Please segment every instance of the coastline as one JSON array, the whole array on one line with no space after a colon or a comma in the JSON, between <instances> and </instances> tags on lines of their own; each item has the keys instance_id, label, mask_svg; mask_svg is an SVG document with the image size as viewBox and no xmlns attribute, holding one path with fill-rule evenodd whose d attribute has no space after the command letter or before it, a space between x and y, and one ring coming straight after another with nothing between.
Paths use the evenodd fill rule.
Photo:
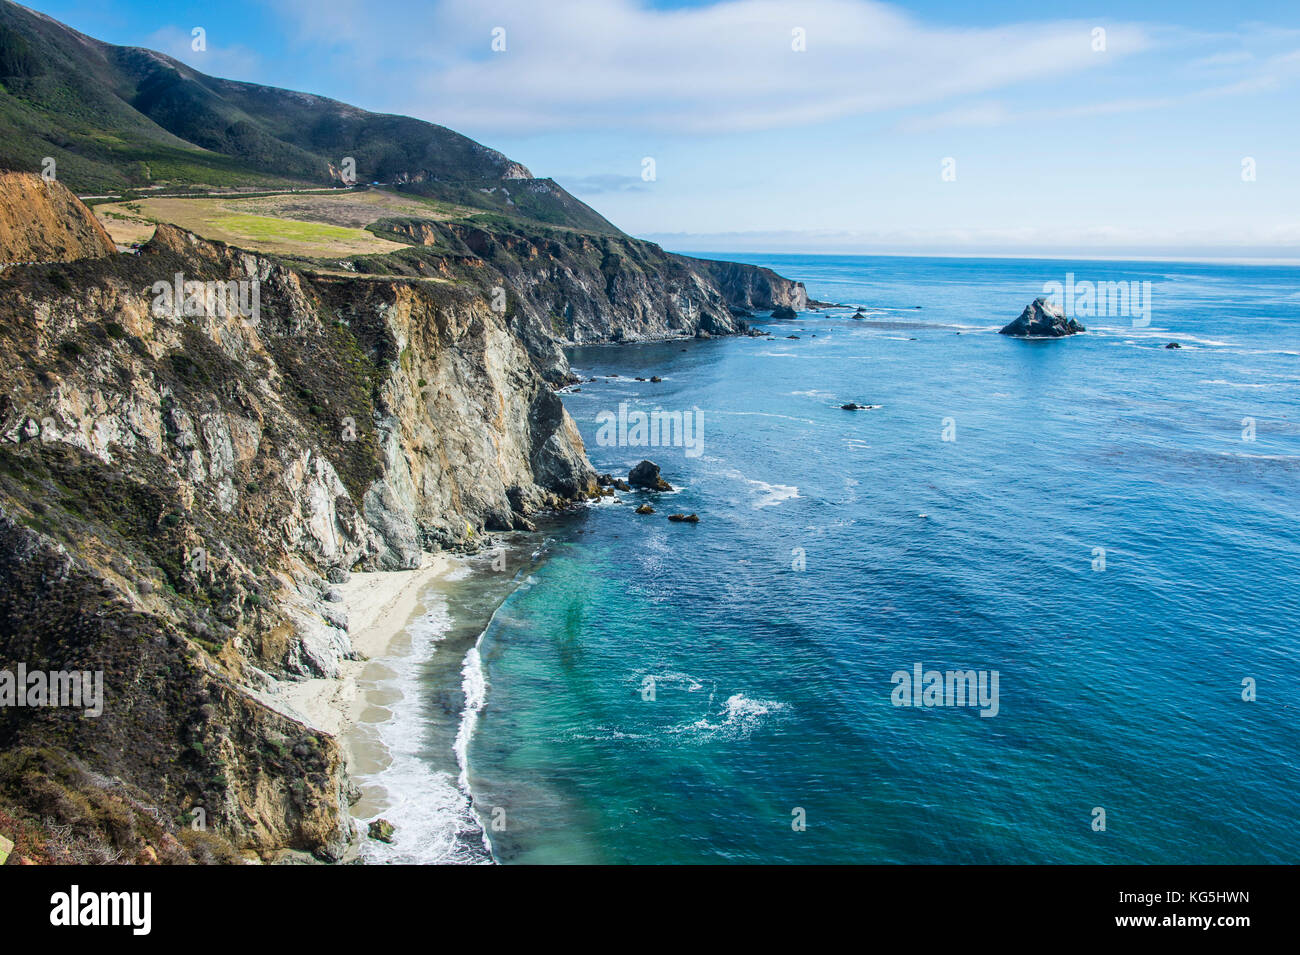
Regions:
<instances>
[{"instance_id":1,"label":"coastline","mask_svg":"<svg viewBox=\"0 0 1300 955\"><path fill-rule=\"evenodd\" d=\"M316 678L279 685L274 695L279 703L309 725L343 741L360 717L363 705L360 682L363 674L372 661L386 656L393 639L405 629L419 608L421 594L428 585L448 574L454 565L449 555L424 553L420 567L412 570L354 573L347 583L335 585L343 596L343 607L348 616L350 642L362 659L342 661L338 678Z\"/></svg>"}]
</instances>

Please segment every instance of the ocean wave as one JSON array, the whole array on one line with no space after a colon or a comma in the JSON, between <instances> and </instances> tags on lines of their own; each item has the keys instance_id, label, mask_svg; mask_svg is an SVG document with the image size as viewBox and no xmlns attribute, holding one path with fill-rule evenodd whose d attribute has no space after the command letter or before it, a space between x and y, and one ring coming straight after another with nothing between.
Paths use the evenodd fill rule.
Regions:
<instances>
[{"instance_id":1,"label":"ocean wave","mask_svg":"<svg viewBox=\"0 0 1300 955\"><path fill-rule=\"evenodd\" d=\"M1294 454L1271 454L1240 452L1219 451L1215 453L1220 457L1225 457L1234 459L1293 463L1300 462L1300 455Z\"/></svg>"},{"instance_id":2,"label":"ocean wave","mask_svg":"<svg viewBox=\"0 0 1300 955\"><path fill-rule=\"evenodd\" d=\"M478 845L483 837L467 794L450 773L430 767L424 755L424 731L427 724L421 696L421 670L448 632L452 620L445 598L435 593L425 598L426 613L407 628L412 643L408 655L383 661L394 675L380 686L395 691L397 698L388 706L389 718L376 726L377 737L389 756L388 765L372 776L359 778L360 783L382 789L384 808L371 819L360 819L363 825L381 816L394 824L396 830L391 844L365 839L360 852L366 862L383 864L478 863L490 861L490 855ZM463 577L469 570L456 567L450 574Z\"/></svg>"},{"instance_id":3,"label":"ocean wave","mask_svg":"<svg viewBox=\"0 0 1300 955\"><path fill-rule=\"evenodd\" d=\"M1269 389L1281 386L1277 384L1254 383L1242 382L1233 382L1221 379L1214 379L1212 380L1203 380L1198 383L1205 385L1214 385L1238 388L1255 389Z\"/></svg>"},{"instance_id":4,"label":"ocean wave","mask_svg":"<svg viewBox=\"0 0 1300 955\"><path fill-rule=\"evenodd\" d=\"M789 705L775 700L752 699L741 693L735 693L726 700L721 712L711 719L707 716L669 730L672 734L690 737L697 741L710 741L718 738L731 740L747 739L767 722L769 717L787 710Z\"/></svg>"},{"instance_id":5,"label":"ocean wave","mask_svg":"<svg viewBox=\"0 0 1300 955\"><path fill-rule=\"evenodd\" d=\"M1189 343L1211 347L1228 348L1241 348L1241 343L1188 335L1177 330L1157 327L1107 326L1088 326L1088 332L1103 337L1111 337L1116 336L1134 340L1129 343L1138 344L1137 340L1167 342L1176 340L1185 347Z\"/></svg>"},{"instance_id":6,"label":"ocean wave","mask_svg":"<svg viewBox=\"0 0 1300 955\"><path fill-rule=\"evenodd\" d=\"M473 800L468 771L468 751L478 724L479 715L487 700L488 682L479 647L484 637L481 633L478 641L467 652L462 663L462 686L465 702L461 720L453 747L460 770L457 782L460 791L472 808ZM486 827L479 825L483 844L491 857L491 846Z\"/></svg>"},{"instance_id":7,"label":"ocean wave","mask_svg":"<svg viewBox=\"0 0 1300 955\"><path fill-rule=\"evenodd\" d=\"M675 671L671 671L664 673L655 673L649 670L642 669L634 671L630 681L641 687L647 678L653 679L656 686L684 686L687 692L696 692L705 689L705 683L686 673Z\"/></svg>"},{"instance_id":8,"label":"ocean wave","mask_svg":"<svg viewBox=\"0 0 1300 955\"><path fill-rule=\"evenodd\" d=\"M800 418L782 414L765 412L751 412L729 411L711 410L706 413L712 415L737 416L746 416L761 417L787 420L802 424L815 425L815 421L808 419Z\"/></svg>"}]
</instances>

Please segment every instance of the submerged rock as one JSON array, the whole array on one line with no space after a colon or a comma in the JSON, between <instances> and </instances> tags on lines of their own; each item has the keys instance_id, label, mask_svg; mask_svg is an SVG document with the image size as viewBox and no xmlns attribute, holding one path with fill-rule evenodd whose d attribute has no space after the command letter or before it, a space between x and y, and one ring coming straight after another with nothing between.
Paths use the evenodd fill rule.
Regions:
<instances>
[{"instance_id":1,"label":"submerged rock","mask_svg":"<svg viewBox=\"0 0 1300 955\"><path fill-rule=\"evenodd\" d=\"M700 518L694 513L688 514L676 513L668 516L668 521L675 522L698 523Z\"/></svg>"},{"instance_id":2,"label":"submerged rock","mask_svg":"<svg viewBox=\"0 0 1300 955\"><path fill-rule=\"evenodd\" d=\"M1085 331L1085 327L1073 319L1067 318L1062 308L1040 296L1024 309L1018 318L1001 329L999 334L1017 337L1036 338L1057 338L1079 333Z\"/></svg>"},{"instance_id":3,"label":"submerged rock","mask_svg":"<svg viewBox=\"0 0 1300 955\"><path fill-rule=\"evenodd\" d=\"M1180 349L1182 346L1177 342L1171 342L1163 346L1167 349Z\"/></svg>"},{"instance_id":4,"label":"submerged rock","mask_svg":"<svg viewBox=\"0 0 1300 955\"><path fill-rule=\"evenodd\" d=\"M629 471L628 482L630 486L662 491L672 491L673 487L660 476L660 467L649 460L643 460Z\"/></svg>"}]
</instances>

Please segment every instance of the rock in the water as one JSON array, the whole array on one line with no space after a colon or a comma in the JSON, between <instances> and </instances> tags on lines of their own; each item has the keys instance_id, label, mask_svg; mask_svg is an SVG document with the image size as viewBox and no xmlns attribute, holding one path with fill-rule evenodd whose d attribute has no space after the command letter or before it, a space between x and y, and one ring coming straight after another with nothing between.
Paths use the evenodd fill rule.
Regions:
<instances>
[{"instance_id":1,"label":"rock in the water","mask_svg":"<svg viewBox=\"0 0 1300 955\"><path fill-rule=\"evenodd\" d=\"M660 383L663 379L659 376L651 376L650 381L652 383Z\"/></svg>"},{"instance_id":2,"label":"rock in the water","mask_svg":"<svg viewBox=\"0 0 1300 955\"><path fill-rule=\"evenodd\" d=\"M668 520L674 522L699 523L699 517L694 513L688 514L676 513L669 515Z\"/></svg>"},{"instance_id":3,"label":"rock in the water","mask_svg":"<svg viewBox=\"0 0 1300 955\"><path fill-rule=\"evenodd\" d=\"M797 311L788 305L777 305L772 311L772 319L793 319L797 317Z\"/></svg>"},{"instance_id":4,"label":"rock in the water","mask_svg":"<svg viewBox=\"0 0 1300 955\"><path fill-rule=\"evenodd\" d=\"M643 460L629 471L628 482L630 486L662 491L669 491L673 490L672 486L661 477L659 466L647 460Z\"/></svg>"},{"instance_id":5,"label":"rock in the water","mask_svg":"<svg viewBox=\"0 0 1300 955\"><path fill-rule=\"evenodd\" d=\"M1167 349L1179 349L1183 346L1176 342L1171 342L1163 346Z\"/></svg>"},{"instance_id":6,"label":"rock in the water","mask_svg":"<svg viewBox=\"0 0 1300 955\"><path fill-rule=\"evenodd\" d=\"M378 818L370 823L368 829L368 834L370 838L383 842L388 843L392 842L395 829L394 825L382 818Z\"/></svg>"},{"instance_id":7,"label":"rock in the water","mask_svg":"<svg viewBox=\"0 0 1300 955\"><path fill-rule=\"evenodd\" d=\"M651 514L655 513L655 509L650 504L643 504L635 509L635 513L640 514Z\"/></svg>"},{"instance_id":8,"label":"rock in the water","mask_svg":"<svg viewBox=\"0 0 1300 955\"><path fill-rule=\"evenodd\" d=\"M865 410L864 406L859 405L853 402L851 402L841 405L841 409L853 411L858 410Z\"/></svg>"},{"instance_id":9,"label":"rock in the water","mask_svg":"<svg viewBox=\"0 0 1300 955\"><path fill-rule=\"evenodd\" d=\"M1017 337L1040 338L1057 338L1082 332L1086 329L1075 320L1067 317L1061 307L1040 296L1024 309L1018 318L1001 329L999 334Z\"/></svg>"}]
</instances>

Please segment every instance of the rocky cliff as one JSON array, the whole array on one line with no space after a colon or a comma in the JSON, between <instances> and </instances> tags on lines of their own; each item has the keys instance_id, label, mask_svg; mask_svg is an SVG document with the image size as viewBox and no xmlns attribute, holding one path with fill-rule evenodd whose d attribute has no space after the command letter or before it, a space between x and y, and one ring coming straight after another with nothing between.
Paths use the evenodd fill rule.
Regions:
<instances>
[{"instance_id":1,"label":"rocky cliff","mask_svg":"<svg viewBox=\"0 0 1300 955\"><path fill-rule=\"evenodd\" d=\"M333 675L352 652L346 620L328 600L328 580L358 569L414 567L422 550L459 546L483 529L525 526L529 511L565 505L594 491L594 477L573 423L508 316L471 285L409 278L304 274L275 261L162 226L139 254L102 255L7 268L0 278L0 419L0 669L103 672L103 714L94 718L66 708L0 707L0 813L20 835L20 854L57 861L229 859L236 849L271 855L290 848L338 859L350 837L343 761L336 741L262 705L256 692L271 680ZM33 190L6 177L0 186L37 221L84 222L85 209L57 189Z\"/></svg>"},{"instance_id":2,"label":"rocky cliff","mask_svg":"<svg viewBox=\"0 0 1300 955\"><path fill-rule=\"evenodd\" d=\"M454 278L478 287L490 297L494 286L501 288L512 325L554 378L567 370L558 346L734 334L746 327L737 316L785 305L801 310L809 304L804 286L758 266L698 259L666 252L658 245L624 236L609 236L510 224L491 230L460 223L419 220L384 220L373 229L377 234L419 246L412 254L356 261L356 267Z\"/></svg>"},{"instance_id":3,"label":"rocky cliff","mask_svg":"<svg viewBox=\"0 0 1300 955\"><path fill-rule=\"evenodd\" d=\"M111 256L116 252L113 241L93 214L62 183L47 180L33 173L0 172L0 264L58 261L70 261L82 258Z\"/></svg>"}]
</instances>

